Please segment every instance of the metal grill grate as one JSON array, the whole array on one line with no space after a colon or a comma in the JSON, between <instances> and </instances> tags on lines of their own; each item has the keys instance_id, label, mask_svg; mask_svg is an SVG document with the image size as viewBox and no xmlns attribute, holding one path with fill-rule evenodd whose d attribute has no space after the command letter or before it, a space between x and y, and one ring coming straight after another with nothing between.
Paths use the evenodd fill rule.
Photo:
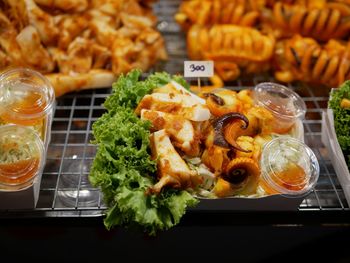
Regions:
<instances>
[{"instance_id":1,"label":"metal grill grate","mask_svg":"<svg viewBox=\"0 0 350 263\"><path fill-rule=\"evenodd\" d=\"M52 136L47 155L46 166L42 178L39 200L36 209L29 211L19 211L22 215L35 216L101 216L106 208L103 202L101 192L89 184L88 179L89 170L96 151L96 146L90 143L93 139L91 128L94 121L103 114L104 109L101 105L110 93L110 88L100 89L69 94L58 99L52 127ZM350 210L329 158L327 151L321 141L321 126L322 110L327 107L328 89L312 88L299 82L289 86L302 96L308 108L304 124L305 134L305 141L314 151L318 158L320 165L320 177L315 190L301 203L299 211L343 210ZM179 0L164 0L155 5L155 11L159 19L158 29L162 32L165 38L169 55L169 62L155 66L154 71L166 71L173 74L183 72L183 62L186 58L186 47L184 35L174 21L173 16L179 4ZM252 78L247 77L231 83L227 87L235 90L249 88L263 81L274 81L270 76L256 76ZM16 213L8 211L7 216ZM1 212L0 217L7 215Z\"/></svg>"}]
</instances>

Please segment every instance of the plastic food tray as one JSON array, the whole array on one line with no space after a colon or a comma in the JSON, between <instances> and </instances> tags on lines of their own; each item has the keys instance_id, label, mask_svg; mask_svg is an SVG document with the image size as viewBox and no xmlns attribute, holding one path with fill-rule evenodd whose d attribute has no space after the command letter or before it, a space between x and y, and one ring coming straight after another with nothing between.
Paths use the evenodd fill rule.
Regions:
<instances>
[{"instance_id":1,"label":"plastic food tray","mask_svg":"<svg viewBox=\"0 0 350 263\"><path fill-rule=\"evenodd\" d=\"M106 111L101 105L110 93L111 87L68 94L58 99L52 125L51 142L48 148L46 165L42 177L38 203L35 209L26 210L0 211L0 218L47 217L89 217L102 216L106 208L100 191L89 184L88 177L90 167L96 152L96 146L90 142L94 138L91 131L92 123ZM314 88L298 82L288 86L298 93L304 100L308 108L305 121L303 122L305 143L310 146L317 156L320 166L320 177L314 190L297 205L298 213L306 215L310 211L321 214L326 211L335 211L344 215L350 211L342 188L330 159L330 154L322 143L321 139L322 113L327 106L329 90L320 87ZM178 7L180 0L160 0L155 6L155 11L159 18L158 29L162 32L165 39L169 56L168 62L157 65L152 71L166 71L173 74L183 73L183 61L187 60L186 51L186 43L184 34L172 18ZM227 83L226 87L235 90L250 88L263 81L275 81L269 74L260 76L244 77L231 83ZM208 204L203 203L195 209L207 211L215 209ZM225 209L236 212L241 206L228 206L224 204ZM262 202L259 210L266 210L266 206ZM207 80L203 79L203 84Z\"/></svg>"},{"instance_id":2,"label":"plastic food tray","mask_svg":"<svg viewBox=\"0 0 350 263\"><path fill-rule=\"evenodd\" d=\"M329 153L329 156L334 167L340 183L344 191L348 204L350 204L350 174L343 154L338 141L337 138L334 126L334 122L333 111L330 109L328 109L323 112L322 117L322 141L326 147Z\"/></svg>"}]
</instances>

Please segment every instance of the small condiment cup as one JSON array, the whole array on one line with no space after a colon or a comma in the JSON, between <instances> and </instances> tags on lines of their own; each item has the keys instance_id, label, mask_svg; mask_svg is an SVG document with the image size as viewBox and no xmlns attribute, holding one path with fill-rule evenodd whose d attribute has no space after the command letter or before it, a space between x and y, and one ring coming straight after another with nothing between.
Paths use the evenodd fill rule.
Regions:
<instances>
[{"instance_id":1,"label":"small condiment cup","mask_svg":"<svg viewBox=\"0 0 350 263\"><path fill-rule=\"evenodd\" d=\"M264 146L260 162L261 172L260 185L267 195L278 194L282 194L289 197L298 197L306 195L313 189L316 184L319 177L319 163L312 149L302 142L301 141L289 136L282 136L273 139Z\"/></svg>"},{"instance_id":2,"label":"small condiment cup","mask_svg":"<svg viewBox=\"0 0 350 263\"><path fill-rule=\"evenodd\" d=\"M0 191L15 191L24 189L32 185L35 178L39 175L41 175L43 169L45 156L45 148L42 141L34 130L26 126L12 125L2 125L0 128Z\"/></svg>"},{"instance_id":3,"label":"small condiment cup","mask_svg":"<svg viewBox=\"0 0 350 263\"><path fill-rule=\"evenodd\" d=\"M26 68L16 68L3 72L0 76L0 124L14 124L26 126L29 126L36 130L43 141L47 144L49 140L55 97L54 90L48 79L39 72Z\"/></svg>"},{"instance_id":4,"label":"small condiment cup","mask_svg":"<svg viewBox=\"0 0 350 263\"><path fill-rule=\"evenodd\" d=\"M264 82L255 86L253 94L254 100L255 105L264 107L272 113L275 118L275 122L273 124L272 131L276 133L287 133L293 126L298 118L300 119L304 119L306 111L306 105L302 98L298 94L292 90L282 85L276 83L268 82Z\"/></svg>"}]
</instances>

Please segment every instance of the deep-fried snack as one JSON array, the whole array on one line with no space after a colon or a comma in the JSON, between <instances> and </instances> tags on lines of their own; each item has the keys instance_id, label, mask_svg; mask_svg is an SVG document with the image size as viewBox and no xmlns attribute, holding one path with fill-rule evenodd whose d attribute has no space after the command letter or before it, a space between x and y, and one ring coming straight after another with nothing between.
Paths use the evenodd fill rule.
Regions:
<instances>
[{"instance_id":1,"label":"deep-fried snack","mask_svg":"<svg viewBox=\"0 0 350 263\"><path fill-rule=\"evenodd\" d=\"M317 7L312 7L312 8L299 5L288 5L278 2L273 6L272 21L272 27L277 27L280 37L290 37L295 34L299 34L306 37L311 37L320 41L327 41L331 39L340 39L349 36L350 32L350 6L340 3L327 3L323 6Z\"/></svg>"},{"instance_id":2,"label":"deep-fried snack","mask_svg":"<svg viewBox=\"0 0 350 263\"><path fill-rule=\"evenodd\" d=\"M299 80L311 83L323 84L328 86L335 87L344 82L344 80L350 79L350 49L349 45L335 40L331 40L326 44L322 46L313 39L311 38L304 38L296 34L293 38L278 43L276 50L275 62L276 68L275 77L279 80L285 82L291 82L295 80Z\"/></svg>"},{"instance_id":3,"label":"deep-fried snack","mask_svg":"<svg viewBox=\"0 0 350 263\"><path fill-rule=\"evenodd\" d=\"M282 3L292 5L297 5L306 7L311 8L322 8L329 4L338 4L338 3L350 5L350 1L348 0L266 0L266 7L272 8L276 3Z\"/></svg>"},{"instance_id":4,"label":"deep-fried snack","mask_svg":"<svg viewBox=\"0 0 350 263\"><path fill-rule=\"evenodd\" d=\"M150 5L154 0L59 0L0 0L0 72L11 67L29 67L42 73L50 79L55 89L56 96L60 96L68 92L84 89L110 86L117 76L136 68L146 71L158 61L167 59L167 54L161 34L155 30L156 18Z\"/></svg>"},{"instance_id":5,"label":"deep-fried snack","mask_svg":"<svg viewBox=\"0 0 350 263\"><path fill-rule=\"evenodd\" d=\"M205 59L213 60L215 63L215 69L218 75L225 81L236 79L240 74L241 68L246 73L256 73L268 70L270 66L270 61L274 54L275 38L271 35L266 35L253 28L230 25L215 25L209 28L195 25L190 28L187 37L187 49L189 57L196 60Z\"/></svg>"},{"instance_id":6,"label":"deep-fried snack","mask_svg":"<svg viewBox=\"0 0 350 263\"><path fill-rule=\"evenodd\" d=\"M90 89L105 87L110 87L111 83L113 83L116 79L116 75L112 71L103 69L92 69L85 73L80 73L73 76L69 74L59 73L46 74L46 76L54 87L59 87L55 89L55 93L56 97L58 97L70 92L78 91L89 88Z\"/></svg>"},{"instance_id":7,"label":"deep-fried snack","mask_svg":"<svg viewBox=\"0 0 350 263\"><path fill-rule=\"evenodd\" d=\"M259 16L259 10L264 6L265 2L264 0L253 1L251 0L247 1L243 0L191 0L189 1L183 1L180 6L178 12L175 16L175 20L186 30L193 24L205 25L222 24L233 24L245 26L252 26L256 24Z\"/></svg>"}]
</instances>

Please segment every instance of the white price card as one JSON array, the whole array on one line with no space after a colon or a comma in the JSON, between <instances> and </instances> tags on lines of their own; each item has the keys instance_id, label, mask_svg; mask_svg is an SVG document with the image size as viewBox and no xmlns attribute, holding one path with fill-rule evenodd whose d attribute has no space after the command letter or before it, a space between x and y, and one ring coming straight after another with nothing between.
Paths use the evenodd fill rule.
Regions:
<instances>
[{"instance_id":1,"label":"white price card","mask_svg":"<svg viewBox=\"0 0 350 263\"><path fill-rule=\"evenodd\" d=\"M184 61L184 77L212 77L214 74L214 62L212 61Z\"/></svg>"}]
</instances>

